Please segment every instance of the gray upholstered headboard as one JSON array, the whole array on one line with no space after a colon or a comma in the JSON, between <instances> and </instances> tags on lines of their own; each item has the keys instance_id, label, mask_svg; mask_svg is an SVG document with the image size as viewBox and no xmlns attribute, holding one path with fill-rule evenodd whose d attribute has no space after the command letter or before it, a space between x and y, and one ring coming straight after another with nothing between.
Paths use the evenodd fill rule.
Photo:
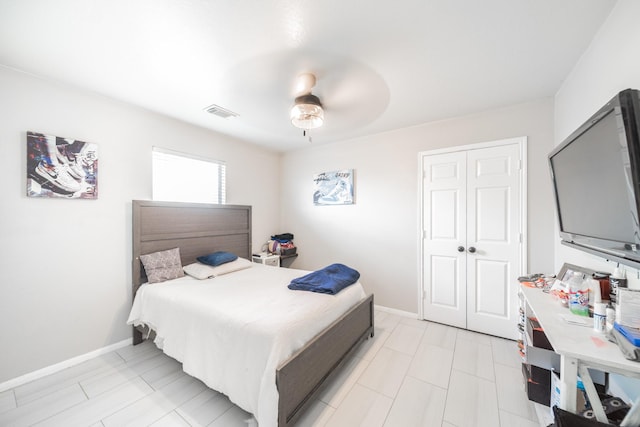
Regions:
<instances>
[{"instance_id":1,"label":"gray upholstered headboard","mask_svg":"<svg viewBox=\"0 0 640 427\"><path fill-rule=\"evenodd\" d=\"M251 206L210 204L147 201L133 200L133 296L139 286L147 280L139 256L149 253L179 247L183 266L195 262L198 256L217 251L228 251L247 259L251 260Z\"/></svg>"}]
</instances>

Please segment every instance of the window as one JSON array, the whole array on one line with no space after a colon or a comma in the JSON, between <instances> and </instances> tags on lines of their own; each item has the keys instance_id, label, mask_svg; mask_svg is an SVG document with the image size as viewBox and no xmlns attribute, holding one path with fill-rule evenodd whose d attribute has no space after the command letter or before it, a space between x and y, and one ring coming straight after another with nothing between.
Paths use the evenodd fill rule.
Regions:
<instances>
[{"instance_id":1,"label":"window","mask_svg":"<svg viewBox=\"0 0 640 427\"><path fill-rule=\"evenodd\" d=\"M224 162L159 148L153 146L153 162L152 166L153 176L152 182L153 200L168 201L224 204L226 200L225 180L226 166Z\"/></svg>"}]
</instances>

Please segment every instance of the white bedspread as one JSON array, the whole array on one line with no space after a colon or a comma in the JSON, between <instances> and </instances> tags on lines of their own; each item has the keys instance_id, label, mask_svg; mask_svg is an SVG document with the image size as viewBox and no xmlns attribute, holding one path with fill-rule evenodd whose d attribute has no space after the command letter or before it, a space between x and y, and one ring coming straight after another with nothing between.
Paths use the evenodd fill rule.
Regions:
<instances>
[{"instance_id":1,"label":"white bedspread","mask_svg":"<svg viewBox=\"0 0 640 427\"><path fill-rule=\"evenodd\" d=\"M200 379L211 388L227 395L234 403L254 415L261 427L277 426L278 396L275 381L276 368L302 346L359 301L366 297L360 282L350 286L334 296L303 291L293 291L286 288L291 279L304 275L308 271L271 267L255 264L250 268L207 280L197 280L188 276L162 283L142 285L137 292L128 322L135 325L146 324L157 332L156 344L168 355L182 362L185 372Z\"/></svg>"}]
</instances>

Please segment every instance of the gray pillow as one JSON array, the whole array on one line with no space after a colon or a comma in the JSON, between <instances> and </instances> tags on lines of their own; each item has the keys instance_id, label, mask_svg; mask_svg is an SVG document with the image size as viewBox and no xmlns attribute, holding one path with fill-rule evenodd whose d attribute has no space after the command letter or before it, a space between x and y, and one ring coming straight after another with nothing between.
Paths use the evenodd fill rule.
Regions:
<instances>
[{"instance_id":1,"label":"gray pillow","mask_svg":"<svg viewBox=\"0 0 640 427\"><path fill-rule=\"evenodd\" d=\"M184 274L181 263L179 248L176 248L168 250L162 251L139 256L144 267L147 277L149 283L157 283L176 278L183 277Z\"/></svg>"}]
</instances>

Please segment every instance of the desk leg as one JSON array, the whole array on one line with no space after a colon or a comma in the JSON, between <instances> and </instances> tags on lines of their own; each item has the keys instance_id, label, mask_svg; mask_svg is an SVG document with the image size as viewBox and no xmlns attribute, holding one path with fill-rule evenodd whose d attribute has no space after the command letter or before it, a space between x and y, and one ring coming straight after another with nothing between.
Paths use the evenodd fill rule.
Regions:
<instances>
[{"instance_id":1,"label":"desk leg","mask_svg":"<svg viewBox=\"0 0 640 427\"><path fill-rule=\"evenodd\" d=\"M560 408L572 413L576 413L576 405L577 373L578 365L576 359L561 354L560 372L561 382L561 389Z\"/></svg>"},{"instance_id":2,"label":"desk leg","mask_svg":"<svg viewBox=\"0 0 640 427\"><path fill-rule=\"evenodd\" d=\"M602 405L599 397L589 373L587 367L583 365L579 365L578 370L580 377L585 388L586 393L597 420L603 423L608 423L608 419Z\"/></svg>"}]
</instances>

